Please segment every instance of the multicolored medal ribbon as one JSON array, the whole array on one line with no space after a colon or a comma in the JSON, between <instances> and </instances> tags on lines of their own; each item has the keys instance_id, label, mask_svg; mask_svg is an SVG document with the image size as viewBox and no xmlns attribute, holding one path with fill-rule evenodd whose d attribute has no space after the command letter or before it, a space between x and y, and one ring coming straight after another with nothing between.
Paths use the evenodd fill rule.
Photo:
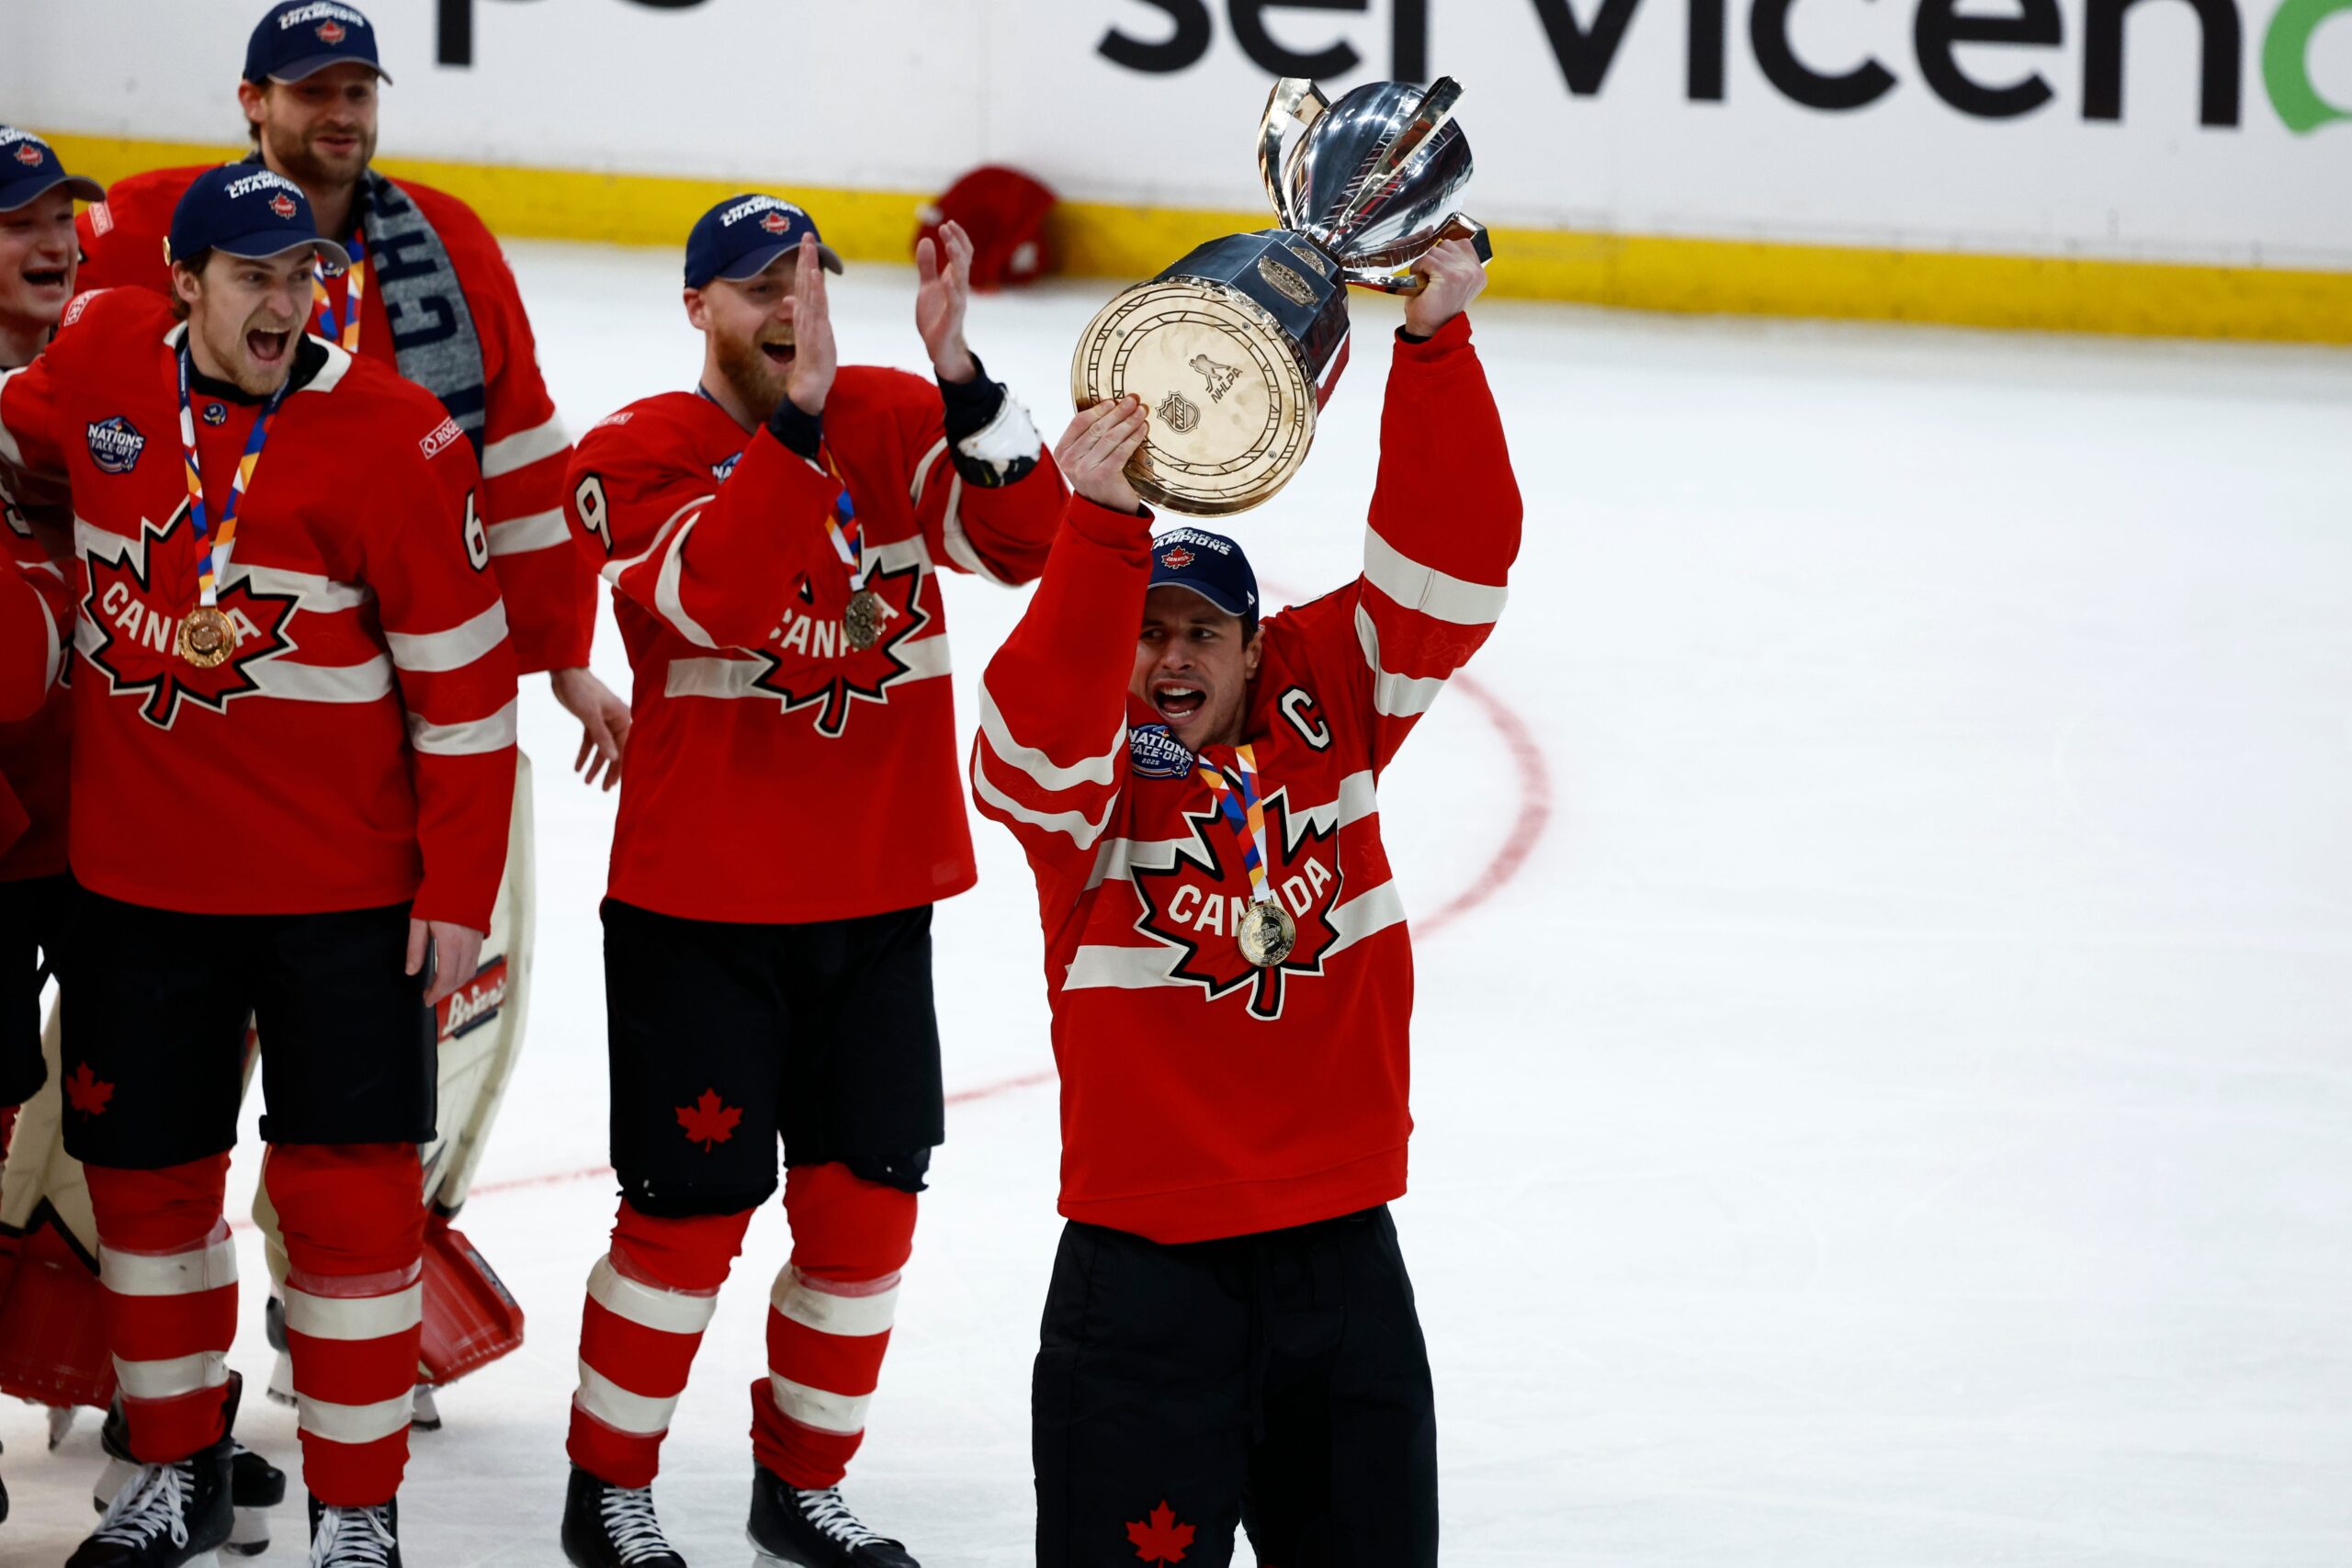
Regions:
<instances>
[{"instance_id":1,"label":"multicolored medal ribbon","mask_svg":"<svg viewBox=\"0 0 2352 1568\"><path fill-rule=\"evenodd\" d=\"M215 530L209 525L190 398L192 359L185 337L175 357L181 438L192 533L203 554L199 568L198 605L183 619L175 637L176 652L197 669L210 669L227 660L239 639L233 621L218 607L218 581L229 568L242 497L249 489L275 417L295 382L290 373L257 416Z\"/></svg>"},{"instance_id":2,"label":"multicolored medal ribbon","mask_svg":"<svg viewBox=\"0 0 2352 1568\"><path fill-rule=\"evenodd\" d=\"M863 549L863 533L851 495L827 448L820 451L825 471L841 486L825 523L829 537L841 559L850 570L853 592L844 610L843 637L850 647L860 651L869 650L879 642L887 610L879 594L865 585L867 569Z\"/></svg>"},{"instance_id":3,"label":"multicolored medal ribbon","mask_svg":"<svg viewBox=\"0 0 2352 1568\"><path fill-rule=\"evenodd\" d=\"M1269 879L1264 815L1252 745L1244 744L1235 748L1236 773L1232 776L1204 760L1196 761L1196 773L1209 786L1245 868L1251 889L1251 905L1236 928L1236 940L1243 957L1253 965L1268 969L1283 962L1296 943L1295 922L1280 901Z\"/></svg>"},{"instance_id":4,"label":"multicolored medal ribbon","mask_svg":"<svg viewBox=\"0 0 2352 1568\"><path fill-rule=\"evenodd\" d=\"M329 276L322 259L313 262L313 302L324 336L338 341L345 350L356 355L360 344L362 311L368 271L364 231L356 227L346 250L351 259L345 274L346 280L345 315L339 320L333 305L327 281Z\"/></svg>"}]
</instances>

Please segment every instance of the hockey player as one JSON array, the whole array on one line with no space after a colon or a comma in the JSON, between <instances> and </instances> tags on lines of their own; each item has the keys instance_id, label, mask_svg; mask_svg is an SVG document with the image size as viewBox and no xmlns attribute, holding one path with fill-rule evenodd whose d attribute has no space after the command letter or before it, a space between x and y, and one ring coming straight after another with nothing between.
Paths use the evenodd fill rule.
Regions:
<instances>
[{"instance_id":1,"label":"hockey player","mask_svg":"<svg viewBox=\"0 0 2352 1568\"><path fill-rule=\"evenodd\" d=\"M374 27L358 8L329 0L285 0L265 14L250 34L238 96L254 147L248 160L301 186L324 233L345 243L348 264L339 274L322 266L314 285L311 329L360 356L385 364L435 394L456 420L481 466L481 512L521 672L548 671L554 695L584 727L576 767L609 789L616 781L629 721L628 706L588 671L595 581L569 545L560 489L570 446L537 367L534 337L512 274L492 234L462 201L424 185L389 179L374 169L382 73ZM431 1387L518 1344L520 1319L474 1320L469 1314L512 1312L474 1251L446 1228L466 1198L524 1034L533 938L531 794L526 760L509 839L509 880L501 889L482 973L473 977L445 1026L440 1058L441 1135L424 1150L428 1220L427 1346L463 1341L473 1348L463 1360L421 1369L420 1423L438 1425ZM187 166L127 177L81 220L86 289L129 284L168 291L160 243L174 203L199 170ZM265 1187L255 1201L275 1275L284 1268ZM282 1357L272 1395L288 1398ZM273 1338L282 1339L282 1320L273 1303Z\"/></svg>"},{"instance_id":2,"label":"hockey player","mask_svg":"<svg viewBox=\"0 0 2352 1568\"><path fill-rule=\"evenodd\" d=\"M397 1563L397 1512L421 1316L418 1145L434 1129L433 1006L474 971L501 870L514 775L514 665L478 505L478 469L455 420L422 389L303 333L314 255L335 261L298 186L265 170L233 164L198 175L175 210L170 237L177 311L139 289L95 296L34 365L0 378L0 459L71 486L85 589L77 635L71 860L81 890L62 963L66 1145L87 1172L111 1344L136 1470L69 1568L181 1565L228 1537L235 1255L221 1212L250 1015L262 1030L268 1176L292 1261L287 1294L316 1564Z\"/></svg>"},{"instance_id":3,"label":"hockey player","mask_svg":"<svg viewBox=\"0 0 2352 1568\"><path fill-rule=\"evenodd\" d=\"M770 1295L767 1377L753 1384L752 1538L766 1560L831 1568L912 1568L905 1548L865 1529L838 1494L876 1389L932 1149L944 1134L930 954L931 905L972 886L976 874L958 783L940 569L1012 584L1034 579L1067 495L1025 413L970 354L963 336L971 246L959 227L921 248L915 317L937 384L892 369L837 366L825 274L841 266L805 210L771 196L746 195L720 203L696 223L686 246L684 310L706 341L698 384L616 412L582 437L566 482L574 536L608 581L632 663L638 722L621 792L605 914L613 1156L623 1191L610 1248L590 1275L568 1450L573 1465L561 1534L568 1557L582 1568L677 1568L650 1498L661 1442L752 1213L774 1191L779 1136L794 1248Z\"/></svg>"},{"instance_id":4,"label":"hockey player","mask_svg":"<svg viewBox=\"0 0 2352 1568\"><path fill-rule=\"evenodd\" d=\"M1232 539L1189 527L1154 536L1122 471L1152 415L1130 398L1081 412L1056 453L1075 492L1036 596L985 674L971 776L980 809L1016 833L1038 880L1062 1098L1064 1235L1052 1272L1032 1394L1039 1563L1046 1568L1156 1557L1219 1568L1244 1525L1260 1561L1286 1568L1437 1562L1435 1430L1428 1362L1387 1203L1405 1190L1411 959L1401 904L1381 842L1375 785L1396 750L1499 613L1522 510L1496 409L1461 312L1485 281L1469 244L1448 243L1428 256L1394 354L1363 574L1339 592L1263 619L1249 562Z\"/></svg>"},{"instance_id":5,"label":"hockey player","mask_svg":"<svg viewBox=\"0 0 2352 1568\"><path fill-rule=\"evenodd\" d=\"M8 1145L19 1105L41 1089L47 1074L40 1039L40 993L71 893L65 849L66 692L56 683L74 615L64 568L72 558L71 513L62 498L18 493L0 470L0 1152ZM0 370L22 367L46 345L74 292L77 255L73 225L75 201L102 199L104 189L87 178L69 175L46 141L0 124ZM5 1203L0 1201L0 1300L16 1268L18 1242L5 1225ZM0 1519L7 1515L6 1493L0 1485Z\"/></svg>"}]
</instances>

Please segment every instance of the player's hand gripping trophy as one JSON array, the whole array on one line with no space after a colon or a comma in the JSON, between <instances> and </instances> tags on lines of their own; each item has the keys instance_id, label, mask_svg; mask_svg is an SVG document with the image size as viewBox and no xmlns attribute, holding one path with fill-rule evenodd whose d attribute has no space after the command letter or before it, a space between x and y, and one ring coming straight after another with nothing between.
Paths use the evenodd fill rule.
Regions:
<instances>
[{"instance_id":1,"label":"player's hand gripping trophy","mask_svg":"<svg viewBox=\"0 0 2352 1568\"><path fill-rule=\"evenodd\" d=\"M1158 276L1117 294L1089 323L1073 357L1073 396L1080 408L1133 395L1148 413L1148 438L1127 463L1127 478L1147 502L1207 516L1244 511L1272 497L1302 464L1312 440L1317 415L1346 364L1349 332L1345 285L1413 295L1426 284L1415 264L1448 240L1469 243L1482 264L1492 256L1484 228L1451 208L1473 173L1470 146L1453 116L1463 90L1449 77L1426 88L1396 82L1363 85L1329 104L1310 81L1286 77L1274 85L1260 129L1259 168L1282 227L1220 239L1195 249Z\"/></svg>"}]
</instances>

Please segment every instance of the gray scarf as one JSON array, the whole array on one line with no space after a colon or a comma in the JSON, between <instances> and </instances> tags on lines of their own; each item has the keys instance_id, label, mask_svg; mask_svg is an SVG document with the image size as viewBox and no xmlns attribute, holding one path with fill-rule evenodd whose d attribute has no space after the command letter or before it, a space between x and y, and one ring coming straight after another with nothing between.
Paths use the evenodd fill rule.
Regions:
<instances>
[{"instance_id":1,"label":"gray scarf","mask_svg":"<svg viewBox=\"0 0 2352 1568\"><path fill-rule=\"evenodd\" d=\"M402 377L434 393L467 435L479 460L484 445L486 378L481 341L453 264L442 240L424 215L395 184L371 170L365 175L368 208L365 227L370 284L379 289L390 323L398 369Z\"/></svg>"}]
</instances>

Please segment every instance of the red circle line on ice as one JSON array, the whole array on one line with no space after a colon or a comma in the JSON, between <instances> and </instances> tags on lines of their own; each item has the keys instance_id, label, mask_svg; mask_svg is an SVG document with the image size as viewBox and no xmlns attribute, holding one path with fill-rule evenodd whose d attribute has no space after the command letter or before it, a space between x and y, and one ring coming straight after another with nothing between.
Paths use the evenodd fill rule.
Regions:
<instances>
[{"instance_id":1,"label":"red circle line on ice","mask_svg":"<svg viewBox=\"0 0 2352 1568\"><path fill-rule=\"evenodd\" d=\"M1447 684L1468 697L1497 732L1513 759L1519 799L1512 827L1503 842L1469 884L1414 925L1419 935L1431 937L1487 903L1518 874L1548 828L1552 811L1550 768L1531 726L1507 701L1464 671L1451 677ZM601 1164L476 1184L469 1197L610 1178L612 1167ZM1056 1072L1047 1066L946 1094L945 1102L950 1108L1055 1082Z\"/></svg>"}]
</instances>

